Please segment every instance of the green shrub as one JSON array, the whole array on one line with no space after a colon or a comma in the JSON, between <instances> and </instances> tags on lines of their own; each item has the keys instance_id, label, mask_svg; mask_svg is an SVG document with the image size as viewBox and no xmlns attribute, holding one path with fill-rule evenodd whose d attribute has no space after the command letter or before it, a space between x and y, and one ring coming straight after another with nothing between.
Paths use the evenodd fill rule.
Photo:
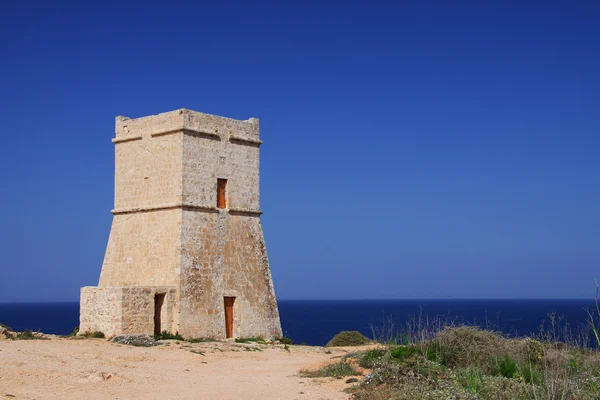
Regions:
<instances>
[{"instance_id":1,"label":"green shrub","mask_svg":"<svg viewBox=\"0 0 600 400\"><path fill-rule=\"evenodd\" d=\"M419 350L416 345L410 345L408 346L399 346L392 349L390 354L392 358L398 361L401 361L418 353L420 351Z\"/></svg>"},{"instance_id":2,"label":"green shrub","mask_svg":"<svg viewBox=\"0 0 600 400\"><path fill-rule=\"evenodd\" d=\"M357 331L342 331L333 337L326 345L326 347L333 347L354 346L358 346L367 344L371 342L366 336Z\"/></svg>"},{"instance_id":3,"label":"green shrub","mask_svg":"<svg viewBox=\"0 0 600 400\"><path fill-rule=\"evenodd\" d=\"M507 355L503 358L497 361L496 366L491 372L492 375L499 376L503 376L507 378L513 378L518 376L519 374L518 368L514 361Z\"/></svg>"},{"instance_id":4,"label":"green shrub","mask_svg":"<svg viewBox=\"0 0 600 400\"><path fill-rule=\"evenodd\" d=\"M345 361L341 361L336 363L328 365L316 371L312 371L304 370L300 372L300 375L304 377L334 377L339 378L347 376L355 376L360 374L352 365Z\"/></svg>"},{"instance_id":5,"label":"green shrub","mask_svg":"<svg viewBox=\"0 0 600 400\"><path fill-rule=\"evenodd\" d=\"M521 375L525 382L528 383L538 385L542 384L542 376L540 372L531 364L527 364L522 368L521 369Z\"/></svg>"},{"instance_id":6,"label":"green shrub","mask_svg":"<svg viewBox=\"0 0 600 400\"><path fill-rule=\"evenodd\" d=\"M434 362L439 362L438 353L439 344L438 346L425 345L426 350L425 354L427 359Z\"/></svg>"},{"instance_id":7,"label":"green shrub","mask_svg":"<svg viewBox=\"0 0 600 400\"><path fill-rule=\"evenodd\" d=\"M71 334L69 335L72 336L73 336L73 337L78 335L79 330L79 326L76 326L73 330Z\"/></svg>"},{"instance_id":8,"label":"green shrub","mask_svg":"<svg viewBox=\"0 0 600 400\"><path fill-rule=\"evenodd\" d=\"M174 334L165 330L160 333L161 334L156 334L154 337L155 340L179 340L184 341L185 339L177 332Z\"/></svg>"},{"instance_id":9,"label":"green shrub","mask_svg":"<svg viewBox=\"0 0 600 400\"><path fill-rule=\"evenodd\" d=\"M571 372L576 374L580 372L580 367L579 356L576 352L572 357L569 363L569 368Z\"/></svg>"}]
</instances>

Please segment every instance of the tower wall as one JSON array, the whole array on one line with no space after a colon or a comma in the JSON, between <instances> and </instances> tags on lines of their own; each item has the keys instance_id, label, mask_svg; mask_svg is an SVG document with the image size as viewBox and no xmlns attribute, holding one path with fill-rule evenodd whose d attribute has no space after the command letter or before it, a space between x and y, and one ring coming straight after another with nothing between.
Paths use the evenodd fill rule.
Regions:
<instances>
[{"instance_id":1,"label":"tower wall","mask_svg":"<svg viewBox=\"0 0 600 400\"><path fill-rule=\"evenodd\" d=\"M184 336L200 331L211 337L223 337L225 322L223 308L224 297L235 297L234 310L234 336L261 336L265 337L282 336L280 321L260 219L253 215L234 215L230 212L208 213L184 211L182 239L182 260L180 318L179 330Z\"/></svg>"},{"instance_id":2,"label":"tower wall","mask_svg":"<svg viewBox=\"0 0 600 400\"><path fill-rule=\"evenodd\" d=\"M169 324L172 329L188 337L225 337L224 297L236 297L233 307L234 336L281 336L280 321L260 219L259 168L259 123L257 119L241 121L184 110L135 119L117 117L115 144L115 205L113 222L98 287L132 287L127 293L157 293L169 287ZM138 306L126 309L127 302L108 308L121 310L121 316L102 315L102 326L113 320L132 321L110 331L117 332L126 328L128 332L148 333L149 301L135 301ZM93 319L86 310L94 310L94 296L98 296L98 305L118 295L85 287L81 296L87 305L81 309L81 318L91 330ZM226 180L226 208L217 208L217 179ZM145 315L139 318L132 314Z\"/></svg>"},{"instance_id":3,"label":"tower wall","mask_svg":"<svg viewBox=\"0 0 600 400\"><path fill-rule=\"evenodd\" d=\"M180 236L182 212L180 207L182 186L182 135L167 135L151 136L157 132L154 128L163 118L170 122L172 118L147 117L134 120L118 117L116 122L115 155L115 187L113 220L99 282L99 286L179 286L180 260Z\"/></svg>"},{"instance_id":4,"label":"tower wall","mask_svg":"<svg viewBox=\"0 0 600 400\"><path fill-rule=\"evenodd\" d=\"M99 282L99 286L180 286L180 265L181 261L180 240L182 221L182 210L177 208L140 212L114 215Z\"/></svg>"}]
</instances>

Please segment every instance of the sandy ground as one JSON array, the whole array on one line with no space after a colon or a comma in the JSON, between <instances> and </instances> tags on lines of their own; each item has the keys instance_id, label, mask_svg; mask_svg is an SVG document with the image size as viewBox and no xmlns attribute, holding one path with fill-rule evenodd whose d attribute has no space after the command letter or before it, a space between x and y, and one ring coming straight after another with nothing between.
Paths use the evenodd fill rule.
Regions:
<instances>
[{"instance_id":1,"label":"sandy ground","mask_svg":"<svg viewBox=\"0 0 600 400\"><path fill-rule=\"evenodd\" d=\"M115 344L102 339L65 339L56 337L49 340L0 340L0 398L29 399L276 399L347 399L351 397L342 390L352 384L345 384L345 379L323 378L300 378L297 373L302 369L314 369L337 360L351 349L326 349L319 347L289 346L289 352L281 345L266 345L214 342L193 344L185 342L166 341L161 346L146 348Z\"/></svg>"}]
</instances>

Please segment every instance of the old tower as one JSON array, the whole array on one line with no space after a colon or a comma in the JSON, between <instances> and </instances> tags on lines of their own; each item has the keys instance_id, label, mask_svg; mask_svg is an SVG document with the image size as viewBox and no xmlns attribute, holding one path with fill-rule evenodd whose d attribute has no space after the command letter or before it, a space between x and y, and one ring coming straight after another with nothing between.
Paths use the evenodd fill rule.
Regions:
<instances>
[{"instance_id":1,"label":"old tower","mask_svg":"<svg viewBox=\"0 0 600 400\"><path fill-rule=\"evenodd\" d=\"M211 337L215 338L260 336L267 337L280 336L282 331L260 219L259 194L259 121L254 118L242 121L182 109L157 115L134 119L116 117L115 158L115 195L112 225L98 286L81 288L80 332L101 331L110 336L122 334L150 334L161 331L179 332L185 337Z\"/></svg>"}]
</instances>

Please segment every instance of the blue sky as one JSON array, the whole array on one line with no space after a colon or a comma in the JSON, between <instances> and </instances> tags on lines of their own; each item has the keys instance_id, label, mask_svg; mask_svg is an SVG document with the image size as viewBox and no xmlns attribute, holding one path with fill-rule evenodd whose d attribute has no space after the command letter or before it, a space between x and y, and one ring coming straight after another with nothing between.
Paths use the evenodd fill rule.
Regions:
<instances>
[{"instance_id":1,"label":"blue sky","mask_svg":"<svg viewBox=\"0 0 600 400\"><path fill-rule=\"evenodd\" d=\"M391 4L372 2L118 2L21 2L6 3L0 13L0 114L2 122L0 201L0 301L77 301L79 286L96 285L112 220L114 116L137 117L182 108L237 118L260 117L263 144L261 164L263 222L277 294L280 299L375 298L537 298L592 297L600 270L600 8L597 2L407 1Z\"/></svg>"}]
</instances>

